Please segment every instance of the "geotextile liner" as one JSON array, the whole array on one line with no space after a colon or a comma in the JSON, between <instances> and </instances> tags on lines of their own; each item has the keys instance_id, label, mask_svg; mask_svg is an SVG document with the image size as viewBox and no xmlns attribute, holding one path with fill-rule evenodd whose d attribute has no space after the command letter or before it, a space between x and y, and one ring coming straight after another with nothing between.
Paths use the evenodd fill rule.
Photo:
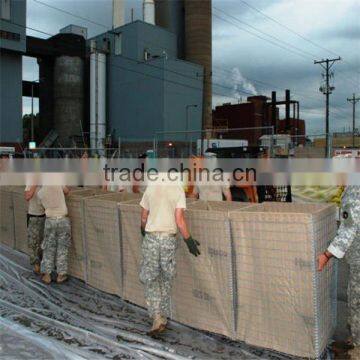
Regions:
<instances>
[{"instance_id":1,"label":"geotextile liner","mask_svg":"<svg viewBox=\"0 0 360 360\"><path fill-rule=\"evenodd\" d=\"M84 206L85 239L86 249L86 282L90 285L98 289L121 296L123 295L123 291L122 280L123 276L122 272L123 266L118 204L122 202L137 199L140 201L140 195L127 193L108 193L110 194L84 199Z\"/></svg>"},{"instance_id":2,"label":"geotextile liner","mask_svg":"<svg viewBox=\"0 0 360 360\"><path fill-rule=\"evenodd\" d=\"M15 235L14 214L13 207L12 188L14 187L6 186L0 186L0 242L12 248L15 248Z\"/></svg>"},{"instance_id":3,"label":"geotextile liner","mask_svg":"<svg viewBox=\"0 0 360 360\"><path fill-rule=\"evenodd\" d=\"M321 273L317 271L317 256L324 251L336 232L335 208L333 205L264 203L241 211L230 213L231 229L234 244L237 282L236 333L237 339L250 344L298 356L315 358L322 354L332 333L335 324L336 304L334 287L336 283L333 259Z\"/></svg>"},{"instance_id":4,"label":"geotextile liner","mask_svg":"<svg viewBox=\"0 0 360 360\"><path fill-rule=\"evenodd\" d=\"M14 217L15 245L16 250L20 251L29 255L31 251L28 246L27 235L27 223L28 203L25 199L25 187L21 186L16 186L18 187L13 187L12 192L13 205Z\"/></svg>"},{"instance_id":5,"label":"geotextile liner","mask_svg":"<svg viewBox=\"0 0 360 360\"><path fill-rule=\"evenodd\" d=\"M240 209L252 206L248 203L209 202L199 201L188 206L185 216L192 237L200 242L200 256L196 257L189 253L187 246L181 238L177 252L177 276L174 280L172 302L172 318L186 325L235 338L234 300L235 296L232 248L232 243L228 210Z\"/></svg>"},{"instance_id":6,"label":"geotextile liner","mask_svg":"<svg viewBox=\"0 0 360 360\"><path fill-rule=\"evenodd\" d=\"M65 197L68 210L68 215L71 221L71 246L69 252L68 262L69 266L69 274L84 281L86 277L85 250L84 225L84 200L88 197L92 197L98 194L102 194L106 193L99 188L72 188L69 194Z\"/></svg>"}]
</instances>

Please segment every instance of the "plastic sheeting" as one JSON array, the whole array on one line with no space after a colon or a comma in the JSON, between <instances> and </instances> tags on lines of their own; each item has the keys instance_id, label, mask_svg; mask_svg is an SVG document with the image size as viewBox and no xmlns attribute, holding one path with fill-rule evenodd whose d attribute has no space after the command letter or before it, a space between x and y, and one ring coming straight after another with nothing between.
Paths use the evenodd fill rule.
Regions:
<instances>
[{"instance_id":1,"label":"plastic sheeting","mask_svg":"<svg viewBox=\"0 0 360 360\"><path fill-rule=\"evenodd\" d=\"M326 249L329 241L334 237L336 229L335 207L331 205L265 203L230 214L232 234L235 246L237 289L237 338L250 344L304 357L317 357L322 354L335 326L334 279L333 262L321 273L317 272L317 255Z\"/></svg>"},{"instance_id":2,"label":"plastic sheeting","mask_svg":"<svg viewBox=\"0 0 360 360\"><path fill-rule=\"evenodd\" d=\"M0 244L0 358L43 359L164 359L271 359L276 360L289 359L290 357L250 347L242 343L230 341L218 336L204 333L173 322L169 324L167 331L158 339L149 338L146 333L151 324L145 311L116 297L86 286L82 281L72 278L67 283L60 285L54 283L49 286L44 285L32 272L26 255L17 252Z\"/></svg>"}]
</instances>

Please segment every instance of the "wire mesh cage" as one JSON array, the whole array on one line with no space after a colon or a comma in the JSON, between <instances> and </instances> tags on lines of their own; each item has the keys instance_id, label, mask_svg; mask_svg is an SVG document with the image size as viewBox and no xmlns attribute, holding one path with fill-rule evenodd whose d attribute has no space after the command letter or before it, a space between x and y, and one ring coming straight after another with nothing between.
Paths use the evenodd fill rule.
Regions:
<instances>
[{"instance_id":1,"label":"wire mesh cage","mask_svg":"<svg viewBox=\"0 0 360 360\"><path fill-rule=\"evenodd\" d=\"M122 271L123 267L122 260L121 236L119 218L118 204L122 202L140 198L138 194L122 193L109 193L109 194L84 199L84 221L85 227L87 282L89 285L106 292L123 296L122 281L123 276Z\"/></svg>"},{"instance_id":2,"label":"wire mesh cage","mask_svg":"<svg viewBox=\"0 0 360 360\"><path fill-rule=\"evenodd\" d=\"M15 233L14 218L12 192L12 187L8 186L0 186L0 242L12 248L16 247L15 246Z\"/></svg>"},{"instance_id":3,"label":"wire mesh cage","mask_svg":"<svg viewBox=\"0 0 360 360\"><path fill-rule=\"evenodd\" d=\"M86 198L106 193L99 188L94 187L92 188L72 188L68 196L66 196L66 202L68 210L68 214L71 221L71 235L72 237L71 246L69 250L69 258L68 262L69 266L69 274L84 281L86 277L85 249L84 228L84 201Z\"/></svg>"},{"instance_id":4,"label":"wire mesh cage","mask_svg":"<svg viewBox=\"0 0 360 360\"><path fill-rule=\"evenodd\" d=\"M263 203L244 210L230 213L231 230L234 243L237 285L236 330L237 339L251 344L302 357L318 357L323 352L334 328L334 317L336 313L336 300L333 289L336 283L333 260L323 272L317 272L317 255L325 250L330 240L334 237L336 230L336 210L333 205L317 204Z\"/></svg>"},{"instance_id":5,"label":"wire mesh cage","mask_svg":"<svg viewBox=\"0 0 360 360\"><path fill-rule=\"evenodd\" d=\"M228 214L229 210L242 209L252 205L241 203L219 202L212 202L199 201L189 205L186 215L186 219L190 232L194 238L200 242L201 255L195 258L190 254L184 242L180 240L177 252L177 277L174 283L172 302L172 316L175 320L190 326L235 338L234 300L235 292L234 286L233 257L232 242Z\"/></svg>"},{"instance_id":6,"label":"wire mesh cage","mask_svg":"<svg viewBox=\"0 0 360 360\"><path fill-rule=\"evenodd\" d=\"M29 255L30 255L30 248L28 247L27 234L27 222L28 204L24 196L25 186L17 186L12 188L12 194L14 217L14 226L15 242L15 246L16 250L20 251Z\"/></svg>"}]
</instances>

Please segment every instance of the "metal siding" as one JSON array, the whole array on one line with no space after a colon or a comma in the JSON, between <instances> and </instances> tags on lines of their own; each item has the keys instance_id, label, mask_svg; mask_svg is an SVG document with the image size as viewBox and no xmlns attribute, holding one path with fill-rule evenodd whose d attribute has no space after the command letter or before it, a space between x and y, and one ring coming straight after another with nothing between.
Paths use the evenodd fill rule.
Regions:
<instances>
[{"instance_id":1,"label":"metal siding","mask_svg":"<svg viewBox=\"0 0 360 360\"><path fill-rule=\"evenodd\" d=\"M20 55L12 54L2 51L0 54L0 142L23 142L22 117L22 59Z\"/></svg>"},{"instance_id":2,"label":"metal siding","mask_svg":"<svg viewBox=\"0 0 360 360\"><path fill-rule=\"evenodd\" d=\"M11 19L10 21L2 20L0 18L0 29L6 31L14 33L20 34L20 41L16 41L3 39L0 39L0 48L16 51L25 52L26 50L26 0L17 0L15 1L11 1L11 14L10 12Z\"/></svg>"}]
</instances>

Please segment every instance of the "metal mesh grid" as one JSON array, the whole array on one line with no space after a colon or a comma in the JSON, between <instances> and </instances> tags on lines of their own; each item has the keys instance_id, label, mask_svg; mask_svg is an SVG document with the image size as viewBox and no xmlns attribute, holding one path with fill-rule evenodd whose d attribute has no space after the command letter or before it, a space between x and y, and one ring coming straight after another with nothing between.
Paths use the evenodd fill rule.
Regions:
<instances>
[{"instance_id":1,"label":"metal mesh grid","mask_svg":"<svg viewBox=\"0 0 360 360\"><path fill-rule=\"evenodd\" d=\"M327 242L332 238L336 231L335 209L332 205L275 203L266 203L236 212L230 213L231 230L234 242L237 268L236 274L238 294L237 299L237 338L250 344L298 356L309 357L320 356L330 336L328 328L332 328L331 276L332 272L331 266L321 274L316 273L316 254L325 250Z\"/></svg>"},{"instance_id":2,"label":"metal mesh grid","mask_svg":"<svg viewBox=\"0 0 360 360\"><path fill-rule=\"evenodd\" d=\"M15 247L15 231L14 222L13 203L11 189L11 187L0 186L0 241L1 243L13 248Z\"/></svg>"},{"instance_id":3,"label":"metal mesh grid","mask_svg":"<svg viewBox=\"0 0 360 360\"><path fill-rule=\"evenodd\" d=\"M85 257L84 234L83 212L84 203L83 201L85 198L95 196L95 195L105 193L100 188L86 189L77 188L71 190L68 196L66 196L66 202L68 210L68 214L71 220L71 231L72 239L69 254L69 274L84 281L86 276Z\"/></svg>"},{"instance_id":4,"label":"metal mesh grid","mask_svg":"<svg viewBox=\"0 0 360 360\"><path fill-rule=\"evenodd\" d=\"M13 189L12 195L14 212L14 218L15 240L15 247L16 249L29 255L30 254L30 250L28 246L27 237L27 222L28 204L24 197L24 193L25 187L17 187L17 189Z\"/></svg>"},{"instance_id":5,"label":"metal mesh grid","mask_svg":"<svg viewBox=\"0 0 360 360\"><path fill-rule=\"evenodd\" d=\"M234 299L235 293L233 273L232 241L231 239L229 219L227 213L231 209L248 208L249 204L241 203L233 204L222 202L206 202L201 201L189 205L186 217L191 235L200 242L201 256L195 258L190 254L184 242L180 240L177 255L177 277L174 283L172 303L172 317L179 322L198 328L235 338L234 309ZM219 210L215 212L212 208Z\"/></svg>"},{"instance_id":6,"label":"metal mesh grid","mask_svg":"<svg viewBox=\"0 0 360 360\"><path fill-rule=\"evenodd\" d=\"M123 295L122 284L122 257L119 218L118 203L131 200L139 197L139 194L117 193L110 194L84 199L85 238L86 250L87 283L96 288L104 291L122 296Z\"/></svg>"}]
</instances>

